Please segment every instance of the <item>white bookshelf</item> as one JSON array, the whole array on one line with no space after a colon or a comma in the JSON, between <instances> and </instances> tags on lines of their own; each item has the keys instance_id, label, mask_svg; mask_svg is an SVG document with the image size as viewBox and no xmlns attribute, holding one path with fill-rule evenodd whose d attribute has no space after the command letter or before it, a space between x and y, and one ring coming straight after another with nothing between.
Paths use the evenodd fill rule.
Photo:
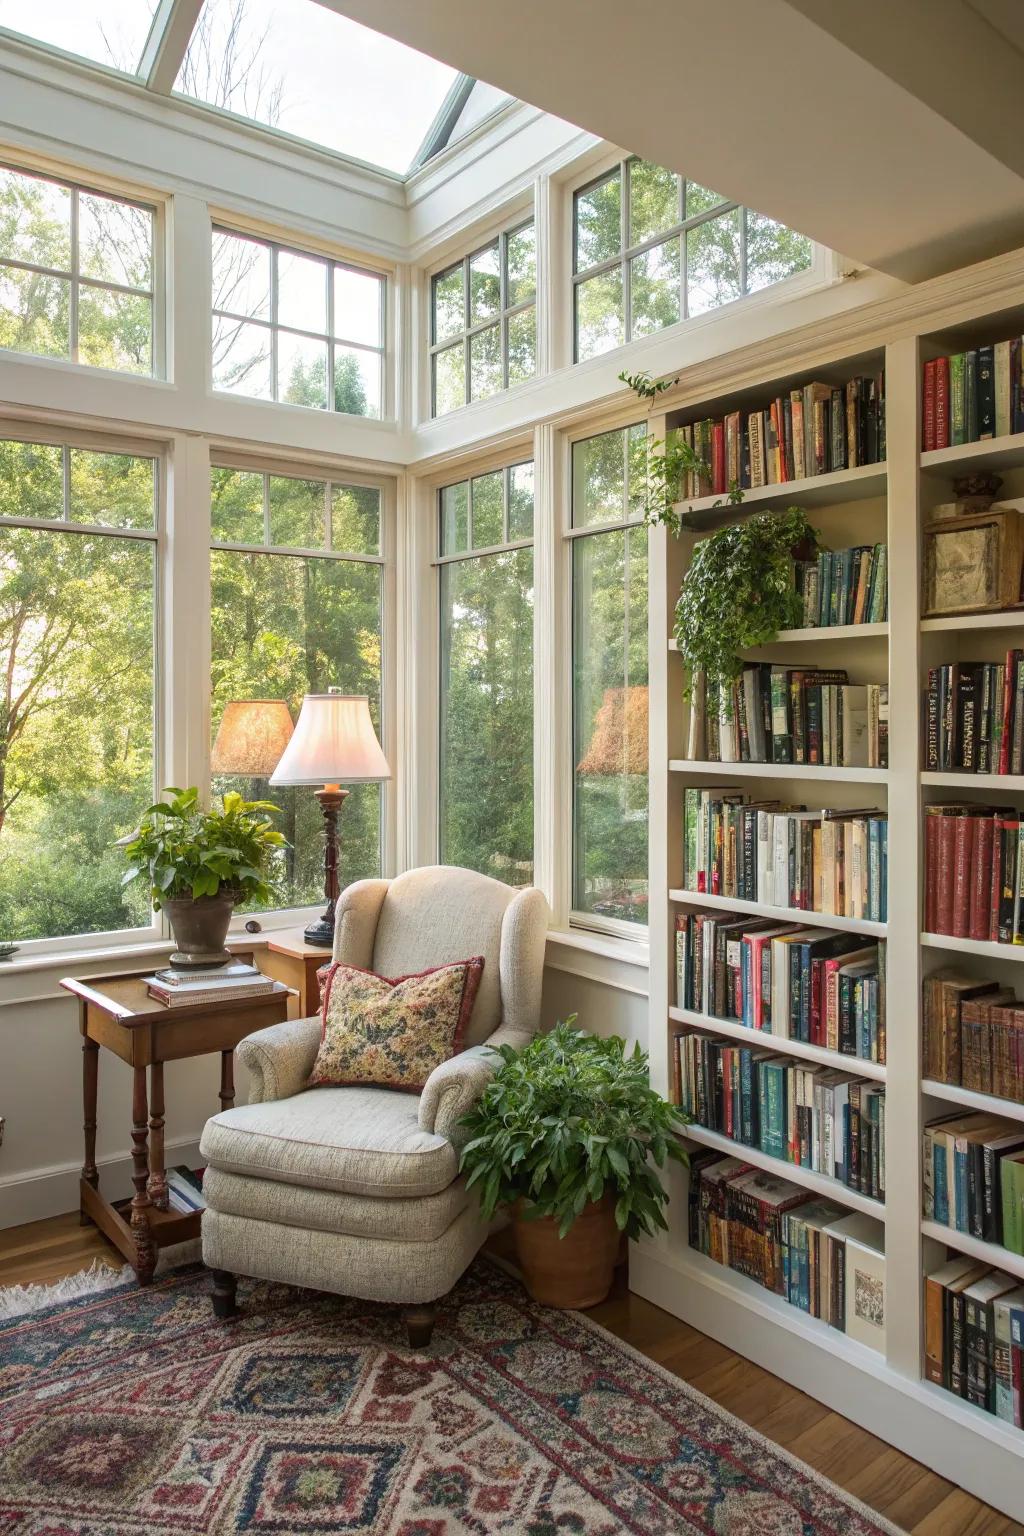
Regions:
<instances>
[{"instance_id":1,"label":"white bookshelf","mask_svg":"<svg viewBox=\"0 0 1024 1536\"><path fill-rule=\"evenodd\" d=\"M734 1155L846 1207L883 1219L887 1235L885 1352L864 1350L780 1298L689 1248L685 1172L674 1170L668 1233L633 1246L632 1289L858 1421L1016 1519L1024 1517L1024 1434L924 1380L924 1276L948 1251L969 1253L1024 1279L1024 1259L922 1220L921 1147L923 1125L945 1111L985 1109L1024 1123L1024 1107L922 1078L920 1012L922 976L944 964L1012 981L1024 948L927 934L923 930L923 803L947 793L1024 794L1024 777L922 773L921 702L929 667L1014 644L1024 611L921 619L921 528L932 505L953 499L952 477L990 468L1005 476L1001 497L1024 494L1024 435L927 454L920 452L919 399L923 358L965 347L960 326L979 339L1024 332L1024 307L1014 322L965 316L961 305L942 336L902 336L885 346L887 463L748 493L740 511L707 498L678 506L684 527L678 540L661 527L649 534L650 782L650 1038L652 1080L670 1094L675 1036L693 1031L763 1047L798 1061L845 1070L886 1087L886 1189L883 1203L700 1126L687 1127L688 1143ZM889 683L889 768L880 771L686 760L688 714L683 663L673 636L675 602L697 540L749 513L793 506L805 507L828 548L885 541L888 546L889 622L790 630L749 655L781 662L792 646L795 666L846 666L852 682ZM887 1062L874 1064L676 1006L674 920L682 909L730 911L887 940ZM812 807L874 804L888 810L888 922L882 924L687 890L683 870L683 790L691 784L748 783L751 790ZM687 395L683 406L649 422L658 438L678 423L762 405L799 383L874 371L878 358L825 359L819 351L781 380L738 372L736 390L705 401Z\"/></svg>"}]
</instances>

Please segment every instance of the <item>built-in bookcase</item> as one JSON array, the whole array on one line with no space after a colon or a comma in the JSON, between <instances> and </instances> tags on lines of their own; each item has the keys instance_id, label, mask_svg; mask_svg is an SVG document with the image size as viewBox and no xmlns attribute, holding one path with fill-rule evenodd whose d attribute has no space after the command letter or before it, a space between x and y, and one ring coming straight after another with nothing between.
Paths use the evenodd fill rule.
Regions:
<instances>
[{"instance_id":1,"label":"built-in bookcase","mask_svg":"<svg viewBox=\"0 0 1024 1536\"><path fill-rule=\"evenodd\" d=\"M676 1173L669 1233L633 1248L630 1285L640 1294L728 1344L1019 1519L1024 1509L1024 1434L924 1380L924 1274L946 1250L980 1256L1024 1281L1024 1260L922 1220L921 1135L925 1122L958 1108L990 1107L1020 1121L1024 1109L921 1078L921 981L935 967L953 964L1024 987L1024 949L923 934L923 806L931 799L967 798L1024 805L1024 781L922 772L922 697L929 667L958 659L993 660L1024 641L1024 613L921 621L921 525L930 506L953 499L953 477L992 467L1005 477L1001 497L1024 495L1024 435L923 454L920 449L921 370L924 359L1024 330L1024 313L981 315L936 334L901 337L876 352L841 359L814 352L784 377L742 378L735 392L711 399L670 396L671 410L649 422L654 437L687 421L748 409L813 379L834 382L885 369L887 462L750 492L740 509L715 504L713 496L688 503L679 539L658 528L650 532L650 815L650 1035L652 1076L662 1092L671 1093L674 1037L687 1029L778 1050L810 1065L838 1066L886 1086L886 1196L881 1204L822 1176L733 1143L696 1125L686 1137L692 1152L708 1146L735 1154L854 1211L880 1216L886 1227L886 1322L884 1355L855 1341L688 1246L687 1174ZM889 685L888 769L688 761L688 713L683 662L672 636L675 601L697 541L736 516L802 505L830 549L885 541L888 547L889 617L887 623L791 631L750 658L809 668L845 667L851 682ZM885 937L887 945L887 1058L884 1066L756 1032L676 1006L675 923L678 912L715 906ZM785 910L687 891L683 866L683 790L688 785L742 784L755 797L815 807L878 807L888 812L888 915L884 924Z\"/></svg>"}]
</instances>

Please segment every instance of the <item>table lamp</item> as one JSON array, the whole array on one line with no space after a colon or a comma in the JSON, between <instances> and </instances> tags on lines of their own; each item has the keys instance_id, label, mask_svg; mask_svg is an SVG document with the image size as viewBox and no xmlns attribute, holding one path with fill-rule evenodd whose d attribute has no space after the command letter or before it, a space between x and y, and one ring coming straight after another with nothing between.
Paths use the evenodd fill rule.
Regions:
<instances>
[{"instance_id":1,"label":"table lamp","mask_svg":"<svg viewBox=\"0 0 1024 1536\"><path fill-rule=\"evenodd\" d=\"M225 706L211 754L211 773L219 775L236 775L254 778L268 778L276 767L293 733L293 725L287 703L282 699L230 701Z\"/></svg>"},{"instance_id":2,"label":"table lamp","mask_svg":"<svg viewBox=\"0 0 1024 1536\"><path fill-rule=\"evenodd\" d=\"M316 795L325 819L325 895L327 904L323 917L305 929L304 939L310 945L326 948L333 947L336 900L339 894L337 843L337 823L339 810L349 792L340 784L378 783L390 778L390 769L379 744L370 715L368 697L330 693L305 695L293 734L269 780L272 785L319 785Z\"/></svg>"}]
</instances>

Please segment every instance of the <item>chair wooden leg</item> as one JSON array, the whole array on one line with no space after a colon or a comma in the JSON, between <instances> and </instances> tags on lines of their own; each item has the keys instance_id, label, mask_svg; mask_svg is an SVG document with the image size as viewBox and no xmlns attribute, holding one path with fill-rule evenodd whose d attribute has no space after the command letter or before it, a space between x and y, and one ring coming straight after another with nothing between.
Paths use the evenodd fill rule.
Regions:
<instances>
[{"instance_id":1,"label":"chair wooden leg","mask_svg":"<svg viewBox=\"0 0 1024 1536\"><path fill-rule=\"evenodd\" d=\"M436 1307L432 1304L427 1304L408 1307L404 1309L403 1316L407 1332L409 1347L415 1349L426 1349L430 1343L436 1319Z\"/></svg>"},{"instance_id":2,"label":"chair wooden leg","mask_svg":"<svg viewBox=\"0 0 1024 1536\"><path fill-rule=\"evenodd\" d=\"M219 1320L230 1320L240 1315L236 1300L237 1278L234 1274L221 1270L212 1270L213 1281L212 1302L214 1314Z\"/></svg>"}]
</instances>

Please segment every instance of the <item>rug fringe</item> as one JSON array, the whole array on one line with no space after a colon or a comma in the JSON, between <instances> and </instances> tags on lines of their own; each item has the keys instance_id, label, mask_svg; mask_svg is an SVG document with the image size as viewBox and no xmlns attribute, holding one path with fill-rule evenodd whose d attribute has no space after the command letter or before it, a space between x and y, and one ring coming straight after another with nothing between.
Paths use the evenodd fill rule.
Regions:
<instances>
[{"instance_id":1,"label":"rug fringe","mask_svg":"<svg viewBox=\"0 0 1024 1536\"><path fill-rule=\"evenodd\" d=\"M60 1303L102 1293L122 1285L135 1275L127 1264L115 1270L99 1259L95 1259L89 1267L52 1284L31 1284L0 1289L0 1321L6 1321L30 1314Z\"/></svg>"}]
</instances>

